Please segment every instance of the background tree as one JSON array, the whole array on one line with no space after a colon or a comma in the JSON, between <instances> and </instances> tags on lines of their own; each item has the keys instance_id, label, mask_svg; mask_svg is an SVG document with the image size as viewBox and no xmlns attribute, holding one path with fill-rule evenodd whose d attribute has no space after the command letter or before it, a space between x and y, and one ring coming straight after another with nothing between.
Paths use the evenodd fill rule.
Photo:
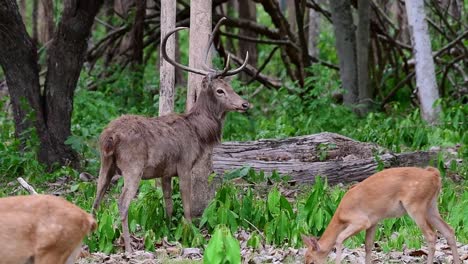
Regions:
<instances>
[{"instance_id":1,"label":"background tree","mask_svg":"<svg viewBox=\"0 0 468 264\"><path fill-rule=\"evenodd\" d=\"M175 68L169 63L161 58L160 63L160 86L159 109L159 116L167 114L174 111L175 78ZM161 3L161 41L167 34L167 32L175 28L176 20L176 2L171 0L162 0ZM167 53L170 58L175 58L175 38L170 38L167 43Z\"/></svg>"},{"instance_id":2,"label":"background tree","mask_svg":"<svg viewBox=\"0 0 468 264\"><path fill-rule=\"evenodd\" d=\"M342 85L345 91L343 98L344 103L348 105L353 105L357 103L359 95L358 88L357 60L356 49L356 36L351 7L351 4L349 0L330 0L329 2L332 15L331 16L333 23L336 41L336 46L340 67L340 74Z\"/></svg>"},{"instance_id":3,"label":"background tree","mask_svg":"<svg viewBox=\"0 0 468 264\"><path fill-rule=\"evenodd\" d=\"M212 0L191 0L190 5L190 22L189 61L189 66L192 68L202 69L202 65L205 60L205 52L200 52L210 48L206 46L212 31ZM192 173L192 189L191 193L192 197L192 216L200 216L210 200L214 195L214 188L210 188L207 175L210 175L212 171L212 149L210 150L205 150L203 154L193 168ZM186 112L190 111L197 99L203 78L203 76L192 73L188 73L188 83L186 107ZM205 64L209 67L212 65L211 56L210 52Z\"/></svg>"},{"instance_id":4,"label":"background tree","mask_svg":"<svg viewBox=\"0 0 468 264\"><path fill-rule=\"evenodd\" d=\"M0 5L0 25L4 30L0 30L0 64L5 74L13 108L17 136L25 139L30 137L31 128L35 127L40 143L38 154L39 160L50 166L55 163L78 165L78 158L75 152L65 142L70 135L71 117L73 106L73 95L84 60L87 46L87 41L96 15L103 1L65 1L62 16L52 42L47 51L47 71L45 84L42 93L39 81L39 74L36 48L27 33L18 10L17 1L7 0Z\"/></svg>"},{"instance_id":5,"label":"background tree","mask_svg":"<svg viewBox=\"0 0 468 264\"><path fill-rule=\"evenodd\" d=\"M435 75L435 69L430 39L427 26L423 0L405 1L411 35L411 39L413 47L413 55L415 59L416 81L422 116L427 122L433 123L437 121L441 110L440 107L435 105L436 100L439 99L439 95Z\"/></svg>"}]
</instances>

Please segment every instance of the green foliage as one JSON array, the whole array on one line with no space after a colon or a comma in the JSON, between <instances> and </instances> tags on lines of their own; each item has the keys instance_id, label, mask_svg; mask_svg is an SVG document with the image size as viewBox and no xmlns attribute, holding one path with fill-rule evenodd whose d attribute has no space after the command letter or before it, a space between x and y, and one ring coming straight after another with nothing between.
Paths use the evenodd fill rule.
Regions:
<instances>
[{"instance_id":1,"label":"green foliage","mask_svg":"<svg viewBox=\"0 0 468 264\"><path fill-rule=\"evenodd\" d=\"M206 248L204 254L203 262L207 264L234 264L241 263L241 259L240 248L239 242L232 236L230 230L226 227L221 225L216 227L215 231Z\"/></svg>"}]
</instances>

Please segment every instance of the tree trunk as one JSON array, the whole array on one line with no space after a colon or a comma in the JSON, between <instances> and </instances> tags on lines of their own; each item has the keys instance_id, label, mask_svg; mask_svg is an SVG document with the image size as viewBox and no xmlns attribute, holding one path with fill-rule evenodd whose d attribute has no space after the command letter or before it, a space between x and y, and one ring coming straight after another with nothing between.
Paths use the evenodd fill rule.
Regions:
<instances>
[{"instance_id":1,"label":"tree trunk","mask_svg":"<svg viewBox=\"0 0 468 264\"><path fill-rule=\"evenodd\" d=\"M357 70L356 42L355 27L353 23L352 11L351 10L350 0L329 0L336 41L336 47L338 55L340 70L340 76L345 93L343 97L344 103L347 105L355 105L358 101Z\"/></svg>"},{"instance_id":2,"label":"tree trunk","mask_svg":"<svg viewBox=\"0 0 468 264\"><path fill-rule=\"evenodd\" d=\"M208 40L212 30L212 0L191 0L190 10L189 55L189 67L194 68L201 69L204 60L205 50L210 47L207 47ZM196 100L203 76L192 73L188 73L188 85L186 107L186 111L190 110ZM207 65L211 67L211 54L208 54Z\"/></svg>"},{"instance_id":3,"label":"tree trunk","mask_svg":"<svg viewBox=\"0 0 468 264\"><path fill-rule=\"evenodd\" d=\"M46 124L50 137L50 146L40 150L39 156L40 160L50 165L54 163L78 165L78 159L74 151L65 142L71 133L71 117L73 109L73 99L74 93L79 77L84 60L87 47L87 41L90 34L94 19L103 1L90 0L84 1L79 2L69 1L64 1L64 8L58 28L53 40L47 51L47 58L48 68L44 90L45 92L45 112Z\"/></svg>"},{"instance_id":4,"label":"tree trunk","mask_svg":"<svg viewBox=\"0 0 468 264\"><path fill-rule=\"evenodd\" d=\"M132 76L133 80L133 87L140 91L143 87L143 75L144 71L143 58L143 53L144 45L143 41L144 37L144 23L146 12L146 0L136 0L136 9L134 22L131 34L132 59L131 68L135 74Z\"/></svg>"},{"instance_id":5,"label":"tree trunk","mask_svg":"<svg viewBox=\"0 0 468 264\"><path fill-rule=\"evenodd\" d=\"M175 78L175 68L169 63L163 59L161 59L160 62L160 87L159 110L159 116L165 115L174 111L174 92ZM176 18L176 2L172 0L162 0L161 3L161 43L163 38L166 36L167 32L175 28ZM167 53L169 57L174 58L175 56L175 35L168 40L167 45ZM160 54L160 58L162 57Z\"/></svg>"},{"instance_id":6,"label":"tree trunk","mask_svg":"<svg viewBox=\"0 0 468 264\"><path fill-rule=\"evenodd\" d=\"M213 161L213 166L216 173L221 176L227 171L248 167L258 172L263 171L268 175L274 171L290 177L289 183L313 183L316 176L326 176L330 184L343 183L363 180L377 171L379 167L384 168L404 166L426 166L437 157L437 152L418 152L394 154L376 145L357 141L334 133L322 133L311 135L277 140L269 139L247 142L226 142L214 148ZM374 153L381 153L377 159Z\"/></svg>"},{"instance_id":7,"label":"tree trunk","mask_svg":"<svg viewBox=\"0 0 468 264\"><path fill-rule=\"evenodd\" d=\"M38 42L42 44L44 44L48 42L53 36L54 32L54 20L53 11L54 9L53 4L53 0L40 0L38 16L40 21L38 31Z\"/></svg>"},{"instance_id":8,"label":"tree trunk","mask_svg":"<svg viewBox=\"0 0 468 264\"><path fill-rule=\"evenodd\" d=\"M309 19L308 24L309 22L308 33L308 50L309 54L313 57L317 57L318 59L318 46L317 48L319 38L320 30L320 22L321 14L313 9L309 7ZM321 0L317 1L315 1L319 4L323 1Z\"/></svg>"},{"instance_id":9,"label":"tree trunk","mask_svg":"<svg viewBox=\"0 0 468 264\"><path fill-rule=\"evenodd\" d=\"M41 0L33 0L32 7L32 40L34 44L37 44L38 40L38 17L39 1Z\"/></svg>"},{"instance_id":10,"label":"tree trunk","mask_svg":"<svg viewBox=\"0 0 468 264\"><path fill-rule=\"evenodd\" d=\"M205 61L204 55L207 48L208 40L212 30L212 0L191 0L190 19L189 66L198 69L202 68L201 64ZM191 208L192 216L200 216L210 201L214 196L215 189L213 185L208 182L208 177L212 171L212 149L206 149L199 160L193 167L191 181ZM190 110L197 99L203 76L189 73L188 78L188 87L187 94L186 111ZM211 57L209 54L206 64L211 67Z\"/></svg>"},{"instance_id":11,"label":"tree trunk","mask_svg":"<svg viewBox=\"0 0 468 264\"><path fill-rule=\"evenodd\" d=\"M15 135L23 141L30 138L30 132L34 124L40 139L41 143L47 142L47 135L45 135L45 124L42 106L43 102L40 93L37 59L37 52L34 44L29 37L20 15L16 4L16 0L6 0L0 6L0 27L4 30L0 30L0 64L5 75L12 106L15 125Z\"/></svg>"},{"instance_id":12,"label":"tree trunk","mask_svg":"<svg viewBox=\"0 0 468 264\"><path fill-rule=\"evenodd\" d=\"M311 65L311 61L309 57L308 51L307 36L305 29L305 15L306 1L304 0L295 0L296 22L297 34L300 46L301 46L301 50L302 64L304 68L308 67Z\"/></svg>"},{"instance_id":13,"label":"tree trunk","mask_svg":"<svg viewBox=\"0 0 468 264\"><path fill-rule=\"evenodd\" d=\"M417 86L422 118L429 123L433 123L437 121L441 110L439 106L434 105L435 101L439 98L435 75L435 68L433 59L430 39L427 26L423 0L412 0L410 1L406 1L406 8L411 35L411 40L413 48L413 53L415 61L416 82Z\"/></svg>"},{"instance_id":14,"label":"tree trunk","mask_svg":"<svg viewBox=\"0 0 468 264\"><path fill-rule=\"evenodd\" d=\"M297 21L296 17L295 0L287 0L287 16L291 31L297 31L297 25L296 21Z\"/></svg>"},{"instance_id":15,"label":"tree trunk","mask_svg":"<svg viewBox=\"0 0 468 264\"><path fill-rule=\"evenodd\" d=\"M239 19L242 19L251 21L256 22L256 5L254 1L248 0L238 0ZM257 47L255 42L251 42L243 40L239 40L239 50L238 54L240 57L244 57L247 51L249 54L249 62L252 66L256 67L257 61ZM257 34L250 30L242 29L241 27L240 31L240 35L255 38L257 38ZM250 78L249 76L244 73L241 73L241 79L246 80Z\"/></svg>"},{"instance_id":16,"label":"tree trunk","mask_svg":"<svg viewBox=\"0 0 468 264\"><path fill-rule=\"evenodd\" d=\"M26 0L19 0L19 5L21 17L22 17L23 21L26 21L27 13L27 9Z\"/></svg>"},{"instance_id":17,"label":"tree trunk","mask_svg":"<svg viewBox=\"0 0 468 264\"><path fill-rule=\"evenodd\" d=\"M358 16L357 39L357 44L356 48L357 54L358 81L359 99L359 112L363 115L367 114L370 106L371 94L369 82L369 73L368 69L369 65L369 51L370 29L370 4L369 0L358 0Z\"/></svg>"}]
</instances>

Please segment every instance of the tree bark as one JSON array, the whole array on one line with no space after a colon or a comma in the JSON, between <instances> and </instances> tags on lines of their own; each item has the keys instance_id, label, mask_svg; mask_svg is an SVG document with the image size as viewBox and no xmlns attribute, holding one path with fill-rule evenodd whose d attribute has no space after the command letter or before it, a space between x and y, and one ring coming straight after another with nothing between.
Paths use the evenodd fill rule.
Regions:
<instances>
[{"instance_id":1,"label":"tree bark","mask_svg":"<svg viewBox=\"0 0 468 264\"><path fill-rule=\"evenodd\" d=\"M238 0L238 4L239 16L240 19L248 20L256 23L256 5L254 1L248 0ZM244 57L247 51L249 54L249 62L252 66L256 67L257 63L257 47L255 42L252 42L243 40L239 40L239 50L238 54L240 57ZM242 29L241 27L240 31L240 35L255 38L257 38L257 34L250 30ZM241 73L241 79L246 80L251 78L244 73Z\"/></svg>"},{"instance_id":2,"label":"tree bark","mask_svg":"<svg viewBox=\"0 0 468 264\"><path fill-rule=\"evenodd\" d=\"M343 183L363 180L377 171L378 167L386 168L404 166L425 166L437 157L437 152L419 152L394 154L376 145L357 141L334 133L322 133L311 135L277 140L269 139L247 142L225 142L219 146L215 147L213 156L214 170L218 175L222 175L226 172L244 167L250 167L258 172L262 171L269 175L274 171L290 177L289 183L313 183L316 176L326 176L330 184ZM377 159L374 153L381 153Z\"/></svg>"},{"instance_id":3,"label":"tree bark","mask_svg":"<svg viewBox=\"0 0 468 264\"><path fill-rule=\"evenodd\" d=\"M174 104L175 68L169 63L163 59L160 59L160 85L159 110L159 116L164 115L170 113L174 111ZM175 28L176 18L176 2L172 0L162 0L161 3L161 43L163 38L166 36L167 32ZM169 57L174 58L175 56L175 36L169 39L167 43L167 53ZM160 58L163 56L160 54Z\"/></svg>"},{"instance_id":4,"label":"tree bark","mask_svg":"<svg viewBox=\"0 0 468 264\"><path fill-rule=\"evenodd\" d=\"M344 103L347 105L355 105L358 101L357 70L356 41L355 28L352 15L350 0L329 0L336 41L336 47L338 55L340 70L340 76L345 93L343 97Z\"/></svg>"},{"instance_id":5,"label":"tree bark","mask_svg":"<svg viewBox=\"0 0 468 264\"><path fill-rule=\"evenodd\" d=\"M372 97L370 89L369 80L369 57L370 23L370 4L369 0L358 0L358 16L357 39L357 44L356 48L357 54L358 81L359 99L359 112L363 115L367 114L369 110L370 105L370 101Z\"/></svg>"},{"instance_id":6,"label":"tree bark","mask_svg":"<svg viewBox=\"0 0 468 264\"><path fill-rule=\"evenodd\" d=\"M189 66L200 69L204 60L205 50L211 47L207 47L208 40L212 30L212 0L191 0L190 12L189 55ZM198 161L193 167L191 181L191 212L193 217L201 216L208 203L214 196L215 189L213 185L208 182L208 177L212 171L212 149L206 149ZM197 99L202 81L203 77L189 72L188 79L188 83L186 109L186 113L192 108ZM211 67L211 55L209 53L206 64Z\"/></svg>"},{"instance_id":7,"label":"tree bark","mask_svg":"<svg viewBox=\"0 0 468 264\"><path fill-rule=\"evenodd\" d=\"M38 25L38 42L42 44L48 43L47 42L51 39L52 39L54 32L54 20L53 11L54 9L53 4L53 0L41 0L39 6L39 10L38 15L40 23Z\"/></svg>"},{"instance_id":8,"label":"tree bark","mask_svg":"<svg viewBox=\"0 0 468 264\"><path fill-rule=\"evenodd\" d=\"M412 0L410 1L406 1L406 8L411 35L411 40L413 48L413 54L415 62L416 81L422 116L424 120L430 123L434 123L438 120L441 109L440 106L434 106L435 101L439 99L439 95L436 82L434 61L432 55L432 51L424 7L424 0Z\"/></svg>"},{"instance_id":9,"label":"tree bark","mask_svg":"<svg viewBox=\"0 0 468 264\"><path fill-rule=\"evenodd\" d=\"M143 43L144 35L144 23L146 12L146 0L136 0L136 9L134 22L133 27L131 33L132 58L131 62L131 69L135 74L132 76L133 80L133 89L138 88L140 91L143 87L143 76L144 72L143 57L144 41Z\"/></svg>"}]
</instances>

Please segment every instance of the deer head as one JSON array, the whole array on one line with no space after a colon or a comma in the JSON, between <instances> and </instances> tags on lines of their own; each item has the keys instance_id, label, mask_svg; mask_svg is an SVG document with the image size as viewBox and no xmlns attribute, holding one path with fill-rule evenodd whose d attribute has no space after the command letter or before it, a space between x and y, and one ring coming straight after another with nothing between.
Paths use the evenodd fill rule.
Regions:
<instances>
[{"instance_id":1,"label":"deer head","mask_svg":"<svg viewBox=\"0 0 468 264\"><path fill-rule=\"evenodd\" d=\"M168 38L176 32L188 28L186 27L179 27L169 32L163 39L161 46L163 58L175 67L197 74L204 76L200 93L199 100L213 111L213 113L218 113L222 115L227 111L233 111L244 112L249 109L250 105L249 102L243 99L233 90L231 86L224 78L225 77L234 75L242 71L247 64L248 58L249 57L248 52L242 65L238 68L233 70L229 70L230 56L227 57L225 66L223 70L219 70L208 67L206 62L208 57L210 47L213 43L214 38L220 26L226 19L224 17L218 21L212 33L208 42L205 54L205 59L202 65L203 69L192 68L181 64L172 59L167 55L166 46ZM210 103L202 101L206 100L212 101Z\"/></svg>"}]
</instances>

